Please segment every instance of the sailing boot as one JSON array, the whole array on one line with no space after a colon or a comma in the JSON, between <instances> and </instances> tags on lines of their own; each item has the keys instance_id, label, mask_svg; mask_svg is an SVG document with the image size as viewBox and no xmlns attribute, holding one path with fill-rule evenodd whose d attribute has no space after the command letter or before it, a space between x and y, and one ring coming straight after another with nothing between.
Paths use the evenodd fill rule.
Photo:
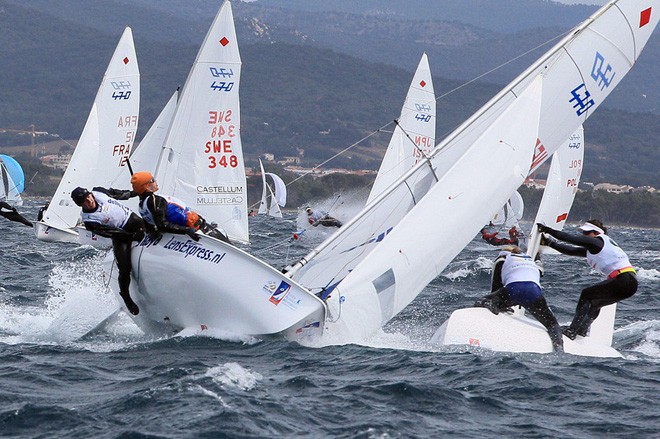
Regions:
<instances>
[{"instance_id":1,"label":"sailing boot","mask_svg":"<svg viewBox=\"0 0 660 439\"><path fill-rule=\"evenodd\" d=\"M586 334L590 326L590 321L589 313L591 309L591 304L589 301L585 301L583 304L579 305L573 320L571 324L567 327L562 325L562 331L565 336L574 341L578 335ZM586 326L586 330L582 330L585 324Z\"/></svg>"},{"instance_id":2,"label":"sailing boot","mask_svg":"<svg viewBox=\"0 0 660 439\"><path fill-rule=\"evenodd\" d=\"M564 352L562 332L562 329L558 324L548 329L548 333L550 337L552 343L553 351L557 353Z\"/></svg>"},{"instance_id":3,"label":"sailing boot","mask_svg":"<svg viewBox=\"0 0 660 439\"><path fill-rule=\"evenodd\" d=\"M137 304L133 301L128 292L120 292L120 295L124 301L125 304L129 312L133 315L138 315L139 313L139 308Z\"/></svg>"}]
</instances>

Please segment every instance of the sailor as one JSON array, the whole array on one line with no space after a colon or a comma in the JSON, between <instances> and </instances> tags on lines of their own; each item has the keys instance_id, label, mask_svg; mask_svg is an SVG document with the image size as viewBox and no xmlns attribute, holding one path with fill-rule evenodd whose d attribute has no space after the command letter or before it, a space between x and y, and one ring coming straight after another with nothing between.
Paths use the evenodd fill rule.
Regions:
<instances>
[{"instance_id":1,"label":"sailor","mask_svg":"<svg viewBox=\"0 0 660 439\"><path fill-rule=\"evenodd\" d=\"M141 218L117 200L127 199L135 195L128 191L124 191L99 187L94 187L91 192L84 188L78 187L71 192L71 197L76 204L82 207L82 218L85 228L101 236L112 238L113 250L118 269L118 282L121 296L129 312L134 315L139 314L139 308L130 296L129 289L131 273L131 253L132 241L141 241L144 236L144 224Z\"/></svg>"},{"instance_id":2,"label":"sailor","mask_svg":"<svg viewBox=\"0 0 660 439\"><path fill-rule=\"evenodd\" d=\"M326 227L336 227L338 228L342 226L342 223L337 219L330 216L327 212L318 210L314 210L310 207L306 207L306 212L308 216L308 221L312 226L316 227L320 224Z\"/></svg>"},{"instance_id":3,"label":"sailor","mask_svg":"<svg viewBox=\"0 0 660 439\"><path fill-rule=\"evenodd\" d=\"M518 246L506 246L498 255L493 267L492 293L486 296L474 305L478 307L485 307L495 314L504 311L508 311L511 306L518 305L523 307L546 328L551 340L554 352L563 352L563 342L561 328L542 294L540 283L540 277L542 273L542 267L529 256L523 253Z\"/></svg>"},{"instance_id":4,"label":"sailor","mask_svg":"<svg viewBox=\"0 0 660 439\"><path fill-rule=\"evenodd\" d=\"M215 224L210 224L201 216L187 207L184 203L171 197L165 197L155 194L159 187L152 174L145 171L133 173L131 180L133 191L140 196L139 209L140 213L145 222L145 225L150 236L158 236L163 233L186 234L195 241L199 241L198 230L207 235L228 243L230 242L226 234L220 229L216 228Z\"/></svg>"},{"instance_id":5,"label":"sailor","mask_svg":"<svg viewBox=\"0 0 660 439\"><path fill-rule=\"evenodd\" d=\"M27 226L31 227L34 225L30 221L23 217L16 209L16 208L7 203L4 199L0 199L0 215L12 221L19 222Z\"/></svg>"},{"instance_id":6,"label":"sailor","mask_svg":"<svg viewBox=\"0 0 660 439\"><path fill-rule=\"evenodd\" d=\"M635 269L631 266L628 256L607 234L607 230L600 220L593 219L586 222L577 229L583 234L575 235L553 229L542 224L537 224L539 232L552 236L541 235L541 243L567 255L585 257L589 265L595 270L600 272L607 278L603 281L583 289L577 304L575 314L571 324L563 328L564 334L571 339L575 339L577 335L586 336L593 321L597 318L602 307L615 303L632 296L636 293L638 284Z\"/></svg>"},{"instance_id":7,"label":"sailor","mask_svg":"<svg viewBox=\"0 0 660 439\"><path fill-rule=\"evenodd\" d=\"M515 225L509 230L509 238L500 238L496 236L498 233L497 231L493 232L491 230L495 227L491 221L488 225L483 227L480 232L483 240L490 244L495 246L504 245L519 245L519 235L517 229Z\"/></svg>"}]
</instances>

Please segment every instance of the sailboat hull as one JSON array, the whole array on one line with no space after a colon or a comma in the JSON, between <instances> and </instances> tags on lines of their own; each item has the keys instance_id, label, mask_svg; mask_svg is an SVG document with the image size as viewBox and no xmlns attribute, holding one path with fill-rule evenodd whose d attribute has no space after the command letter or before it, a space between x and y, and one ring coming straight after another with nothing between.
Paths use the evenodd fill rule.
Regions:
<instances>
[{"instance_id":1,"label":"sailboat hull","mask_svg":"<svg viewBox=\"0 0 660 439\"><path fill-rule=\"evenodd\" d=\"M537 321L520 314L511 314L501 313L496 315L484 308L467 308L454 311L446 322L439 328L431 339L431 343L442 345L468 345L501 352L517 352L552 353L552 347L550 339L545 328ZM579 337L574 341L564 337L564 348L566 353L583 356L600 357L621 357L620 353L610 346L602 343L591 337Z\"/></svg>"},{"instance_id":2,"label":"sailboat hull","mask_svg":"<svg viewBox=\"0 0 660 439\"><path fill-rule=\"evenodd\" d=\"M275 269L237 248L202 234L198 243L184 235L164 234L157 242L147 238L134 248L132 253L133 275L131 286L131 296L140 308L140 314L133 319L143 329L148 331L160 325L170 326L173 331L189 328L200 330L209 329L235 334L261 336L275 335L297 341L319 336L322 332L325 315L325 305L320 299ZM110 285L116 292L117 284L114 280ZM116 269L112 269L112 273L116 278Z\"/></svg>"},{"instance_id":3,"label":"sailboat hull","mask_svg":"<svg viewBox=\"0 0 660 439\"><path fill-rule=\"evenodd\" d=\"M40 222L34 222L34 228L35 236L40 240L46 242L58 242L79 243L79 235L75 230L69 229L62 229L51 226L43 222L39 221Z\"/></svg>"}]
</instances>

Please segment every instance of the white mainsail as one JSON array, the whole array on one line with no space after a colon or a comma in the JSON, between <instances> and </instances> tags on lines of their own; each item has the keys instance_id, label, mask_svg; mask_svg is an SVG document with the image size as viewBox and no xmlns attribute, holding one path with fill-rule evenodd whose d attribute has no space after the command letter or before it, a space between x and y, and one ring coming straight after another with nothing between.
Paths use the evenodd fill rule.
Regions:
<instances>
[{"instance_id":1,"label":"white mainsail","mask_svg":"<svg viewBox=\"0 0 660 439\"><path fill-rule=\"evenodd\" d=\"M429 162L421 162L366 206L364 210L289 270L290 276L311 289L339 288L341 312L338 322L343 324L347 336L353 338L372 332L407 305L451 260L475 235L491 213L501 206L522 180L508 172L489 173L488 189L477 183L485 181L477 171L484 171L483 156L494 157L502 145L491 145L492 151L483 151L481 157L471 157L482 140L491 136L505 115L514 119L511 108L522 106L518 100L540 85L542 89L539 113L538 133L523 149L529 150L529 162L503 163L501 170L520 167L520 175L527 176L533 162L541 163L565 141L603 101L631 68L659 20L645 0L613 0L574 30L438 145L431 153ZM482 204L471 206L475 211L449 209L453 215L438 225L440 206L459 205L459 200L473 201L473 187L479 188ZM536 144L542 145L547 157L534 156ZM521 147L517 138L515 144L503 139L513 147ZM448 180L449 174L463 185ZM519 130L526 130L526 124L519 124Z\"/></svg>"},{"instance_id":2,"label":"white mainsail","mask_svg":"<svg viewBox=\"0 0 660 439\"><path fill-rule=\"evenodd\" d=\"M248 242L247 199L245 172L240 133L239 81L241 70L241 62L231 8L226 1L216 16L201 47L181 93L173 120L168 133L155 175L161 187L161 192L180 199L210 222L215 222L226 231L231 241Z\"/></svg>"},{"instance_id":3,"label":"white mainsail","mask_svg":"<svg viewBox=\"0 0 660 439\"><path fill-rule=\"evenodd\" d=\"M138 64L131 30L128 26L124 31L105 73L88 118L73 155L58 187L43 216L43 221L35 224L35 232L38 238L49 241L60 240L55 233L44 234L50 227L63 232L63 240L71 241L76 232L72 231L79 219L80 209L70 198L71 190L78 186L86 187L90 189L94 186L107 186L120 175L124 174L129 178L126 160L132 149L138 124L140 89Z\"/></svg>"},{"instance_id":4,"label":"white mainsail","mask_svg":"<svg viewBox=\"0 0 660 439\"><path fill-rule=\"evenodd\" d=\"M387 188L422 159L426 158L435 145L436 111L435 94L427 56L424 52L420 61L411 83L396 126L368 198L367 204L372 201Z\"/></svg>"}]
</instances>

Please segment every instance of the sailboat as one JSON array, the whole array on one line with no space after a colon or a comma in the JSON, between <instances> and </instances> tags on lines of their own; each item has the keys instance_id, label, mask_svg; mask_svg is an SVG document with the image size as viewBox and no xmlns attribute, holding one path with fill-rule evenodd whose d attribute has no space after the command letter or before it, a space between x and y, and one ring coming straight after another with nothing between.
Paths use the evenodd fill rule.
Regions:
<instances>
[{"instance_id":1,"label":"sailboat","mask_svg":"<svg viewBox=\"0 0 660 439\"><path fill-rule=\"evenodd\" d=\"M267 214L272 217L282 218L282 213L280 207L284 207L286 204L286 198L287 194L286 185L282 179L277 175L273 173L266 173L260 159L259 161L262 178L262 195L259 207L258 214ZM266 183L266 176L270 176L273 180L275 191ZM271 203L269 208L268 206L268 194L270 194Z\"/></svg>"},{"instance_id":2,"label":"sailboat","mask_svg":"<svg viewBox=\"0 0 660 439\"><path fill-rule=\"evenodd\" d=\"M135 320L143 327L160 324L170 328L210 328L253 335L279 335L302 342L320 337L331 344L365 340L408 305L472 239L491 214L503 205L529 174L537 143L550 155L592 114L631 68L658 22L645 0L613 0L576 28L387 188L370 201L360 213L284 273L236 248L203 235L198 243L167 233L158 242L145 239L133 253L134 277L131 294L142 310ZM221 21L233 31L229 4L224 2L206 41L219 42L215 27ZM174 122L168 136L172 160L180 156L169 139L187 126ZM191 153L184 161L191 167L200 161ZM186 179L192 172L178 172L176 179ZM198 104L196 110L208 117L208 109ZM199 148L209 140L185 143ZM438 212L453 212L439 220ZM184 101L190 77L180 99ZM200 94L209 85L195 88ZM483 156L494 157L484 164ZM186 121L198 119L189 114Z\"/></svg>"},{"instance_id":3,"label":"sailboat","mask_svg":"<svg viewBox=\"0 0 660 439\"><path fill-rule=\"evenodd\" d=\"M431 339L432 343L442 345L469 345L495 351L549 353L554 352L545 327L533 318L525 316L524 309L515 306L513 314L501 313L496 315L484 308L465 308L454 311L446 321L440 326ZM539 251L540 236L536 231L536 223L544 223L561 230L565 223L575 196L583 166L584 140L583 129L581 126L553 155L544 193L535 220L527 253L534 258ZM604 357L621 357L620 353L611 347L614 322L614 312L616 305L611 305L602 309L602 316L598 317L598 326L594 324L588 337L580 337L574 341L564 337L564 348L566 352L578 355ZM543 254L553 249L541 247Z\"/></svg>"},{"instance_id":4,"label":"sailboat","mask_svg":"<svg viewBox=\"0 0 660 439\"><path fill-rule=\"evenodd\" d=\"M24 189L24 174L22 168L18 162L13 158L4 154L0 154L0 201L4 201L13 207L18 207L22 206L23 202L21 195Z\"/></svg>"},{"instance_id":5,"label":"sailboat","mask_svg":"<svg viewBox=\"0 0 660 439\"><path fill-rule=\"evenodd\" d=\"M72 157L52 199L44 212L42 220L35 223L35 235L40 240L50 242L65 242L80 243L80 235L86 238L85 242L92 243L105 240L78 226L81 208L71 201L70 194L75 187L80 186L90 189L95 186L106 186L120 175L129 176L126 160L132 149L138 124L140 90L139 71L131 29L127 27L123 33L108 65L86 123Z\"/></svg>"},{"instance_id":6,"label":"sailboat","mask_svg":"<svg viewBox=\"0 0 660 439\"><path fill-rule=\"evenodd\" d=\"M434 89L427 54L423 53L408 90L401 112L375 180L367 200L367 205L387 188L420 161L426 158L435 145L436 115L436 105Z\"/></svg>"},{"instance_id":7,"label":"sailboat","mask_svg":"<svg viewBox=\"0 0 660 439\"><path fill-rule=\"evenodd\" d=\"M298 324L309 327L304 332L320 331L319 323L324 317L324 305L321 300L274 268L234 246L205 235L197 243L184 235L165 234L155 241L147 238L133 249L132 256L134 279L131 283L131 295L140 308L140 314L131 318L146 331L207 327L225 329L242 334L274 334L289 331L295 336ZM240 133L239 85L241 64L230 1L224 1L208 32L178 99L165 140L156 160L158 164L154 172L163 193L180 199L208 220L216 222L226 231L232 242L248 242L246 183ZM116 279L116 270L112 270L112 256L108 256L104 265L107 274ZM114 290L117 286L115 279L109 283Z\"/></svg>"},{"instance_id":8,"label":"sailboat","mask_svg":"<svg viewBox=\"0 0 660 439\"><path fill-rule=\"evenodd\" d=\"M336 335L340 343L361 340L373 333L409 304L448 264L472 239L493 212L505 203L509 196L527 177L539 144L547 155L537 161L542 164L591 115L632 67L657 24L658 18L646 0L613 0L572 31L439 144L429 155L429 159L419 163L372 201L363 210L328 239L295 264L288 273L294 280L330 293L327 304L330 313L337 318L325 322L325 333ZM439 222L440 212L452 212ZM506 127L518 127L519 132L512 132ZM485 156L495 158L487 163L482 160Z\"/></svg>"}]
</instances>

